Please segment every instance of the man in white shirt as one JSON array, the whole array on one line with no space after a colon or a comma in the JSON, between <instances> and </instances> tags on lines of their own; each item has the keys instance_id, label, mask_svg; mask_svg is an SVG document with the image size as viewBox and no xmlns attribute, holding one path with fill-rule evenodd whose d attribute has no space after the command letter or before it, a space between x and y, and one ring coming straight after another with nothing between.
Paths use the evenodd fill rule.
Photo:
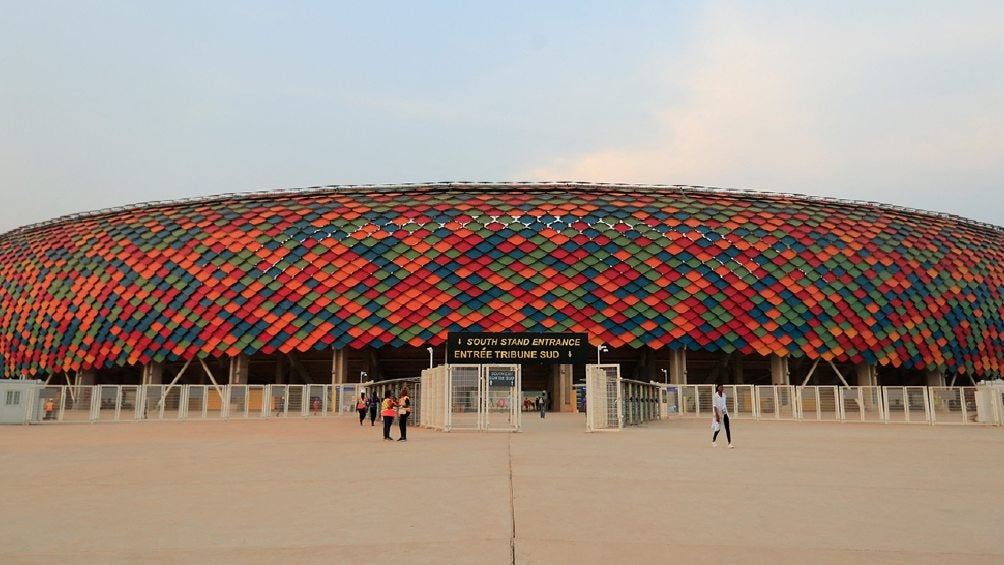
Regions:
<instances>
[{"instance_id":1,"label":"man in white shirt","mask_svg":"<svg viewBox=\"0 0 1004 565\"><path fill-rule=\"evenodd\" d=\"M727 403L727 399L724 393L724 386L721 384L716 384L716 390L713 394L713 402L714 420L712 424L713 434L712 446L717 448L717 437L723 424L725 429L729 448L734 447L731 441L731 436L729 422Z\"/></svg>"}]
</instances>

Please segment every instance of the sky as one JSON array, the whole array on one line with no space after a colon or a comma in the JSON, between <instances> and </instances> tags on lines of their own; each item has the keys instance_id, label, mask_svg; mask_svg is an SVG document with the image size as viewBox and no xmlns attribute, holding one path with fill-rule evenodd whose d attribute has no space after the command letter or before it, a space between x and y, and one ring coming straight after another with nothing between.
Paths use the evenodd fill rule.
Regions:
<instances>
[{"instance_id":1,"label":"sky","mask_svg":"<svg viewBox=\"0 0 1004 565\"><path fill-rule=\"evenodd\" d=\"M1004 1L943 1L571 2L420 2L92 1L0 0L0 232L64 215L151 201L317 185L455 181L566 181L701 185L864 200L947 213L1004 227Z\"/></svg>"}]
</instances>

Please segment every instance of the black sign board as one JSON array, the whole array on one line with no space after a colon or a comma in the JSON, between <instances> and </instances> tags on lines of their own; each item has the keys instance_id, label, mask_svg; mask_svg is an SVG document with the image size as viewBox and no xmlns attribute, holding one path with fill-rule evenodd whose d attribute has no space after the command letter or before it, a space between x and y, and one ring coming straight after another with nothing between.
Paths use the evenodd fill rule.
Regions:
<instances>
[{"instance_id":1,"label":"black sign board","mask_svg":"<svg viewBox=\"0 0 1004 565\"><path fill-rule=\"evenodd\" d=\"M516 375L514 370L510 369L494 368L489 368L488 373L488 386L513 387L515 386Z\"/></svg>"},{"instance_id":2,"label":"black sign board","mask_svg":"<svg viewBox=\"0 0 1004 565\"><path fill-rule=\"evenodd\" d=\"M502 363L525 364L586 364L589 352L588 336L584 333L559 333L527 332L519 333L449 332L447 347L447 362L459 364L479 364Z\"/></svg>"}]
</instances>

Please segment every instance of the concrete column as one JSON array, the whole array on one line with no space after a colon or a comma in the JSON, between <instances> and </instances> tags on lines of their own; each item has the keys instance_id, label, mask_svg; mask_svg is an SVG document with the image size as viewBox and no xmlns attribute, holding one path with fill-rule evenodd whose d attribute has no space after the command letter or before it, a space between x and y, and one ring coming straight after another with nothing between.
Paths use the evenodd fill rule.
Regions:
<instances>
[{"instance_id":1,"label":"concrete column","mask_svg":"<svg viewBox=\"0 0 1004 565\"><path fill-rule=\"evenodd\" d=\"M89 406L83 400L82 391L74 387L87 386L94 386L96 381L96 373L93 371L77 371L74 377L73 385L70 389L70 393L74 409L85 409Z\"/></svg>"},{"instance_id":2,"label":"concrete column","mask_svg":"<svg viewBox=\"0 0 1004 565\"><path fill-rule=\"evenodd\" d=\"M229 372L228 371L229 384L234 385L245 385L248 383L249 365L250 357L244 354L240 354L230 359Z\"/></svg>"},{"instance_id":3,"label":"concrete column","mask_svg":"<svg viewBox=\"0 0 1004 565\"><path fill-rule=\"evenodd\" d=\"M733 362L732 369L733 384L744 384L744 379L743 362L744 356L738 353L736 353L732 360Z\"/></svg>"},{"instance_id":4,"label":"concrete column","mask_svg":"<svg viewBox=\"0 0 1004 565\"><path fill-rule=\"evenodd\" d=\"M332 384L342 384L347 382L348 372L348 350L344 348L333 350L331 380Z\"/></svg>"},{"instance_id":5,"label":"concrete column","mask_svg":"<svg viewBox=\"0 0 1004 565\"><path fill-rule=\"evenodd\" d=\"M790 385L790 374L788 361L788 357L784 357L772 354L770 355L771 369L771 381L773 385Z\"/></svg>"},{"instance_id":6,"label":"concrete column","mask_svg":"<svg viewBox=\"0 0 1004 565\"><path fill-rule=\"evenodd\" d=\"M559 365L552 365L550 368L550 374L545 388L548 392L549 403L548 410L550 412L555 412L560 411L561 403L561 399Z\"/></svg>"},{"instance_id":7,"label":"concrete column","mask_svg":"<svg viewBox=\"0 0 1004 565\"><path fill-rule=\"evenodd\" d=\"M945 375L940 371L935 370L933 371L927 371L926 375L927 387L942 387L946 386Z\"/></svg>"},{"instance_id":8,"label":"concrete column","mask_svg":"<svg viewBox=\"0 0 1004 565\"><path fill-rule=\"evenodd\" d=\"M657 351L647 347L643 347L638 351L639 380L646 381L661 380L662 374L658 370L656 361Z\"/></svg>"},{"instance_id":9,"label":"concrete column","mask_svg":"<svg viewBox=\"0 0 1004 565\"><path fill-rule=\"evenodd\" d=\"M670 383L675 384L687 384L686 355L686 349L678 350L670 349L670 367L669 369Z\"/></svg>"},{"instance_id":10,"label":"concrete column","mask_svg":"<svg viewBox=\"0 0 1004 565\"><path fill-rule=\"evenodd\" d=\"M96 371L85 370L77 373L76 384L80 386L94 386L96 382Z\"/></svg>"},{"instance_id":11,"label":"concrete column","mask_svg":"<svg viewBox=\"0 0 1004 565\"><path fill-rule=\"evenodd\" d=\"M163 378L164 362L153 362L144 365L142 375L142 385L163 385Z\"/></svg>"},{"instance_id":12,"label":"concrete column","mask_svg":"<svg viewBox=\"0 0 1004 565\"><path fill-rule=\"evenodd\" d=\"M564 412L576 412L574 388L572 387L573 382L573 365L568 364L558 365L560 400L560 406L559 411Z\"/></svg>"},{"instance_id":13,"label":"concrete column","mask_svg":"<svg viewBox=\"0 0 1004 565\"><path fill-rule=\"evenodd\" d=\"M286 384L287 364L283 355L277 352L275 355L275 384Z\"/></svg>"},{"instance_id":14,"label":"concrete column","mask_svg":"<svg viewBox=\"0 0 1004 565\"><path fill-rule=\"evenodd\" d=\"M878 386L877 379L877 371L875 365L863 362L855 364L855 368L857 377L857 386Z\"/></svg>"}]
</instances>

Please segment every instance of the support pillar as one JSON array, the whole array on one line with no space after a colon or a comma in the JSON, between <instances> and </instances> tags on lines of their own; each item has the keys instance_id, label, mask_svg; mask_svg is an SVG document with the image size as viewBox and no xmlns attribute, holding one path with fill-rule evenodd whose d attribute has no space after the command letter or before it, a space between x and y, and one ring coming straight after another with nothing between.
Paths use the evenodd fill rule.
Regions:
<instances>
[{"instance_id":1,"label":"support pillar","mask_svg":"<svg viewBox=\"0 0 1004 565\"><path fill-rule=\"evenodd\" d=\"M76 384L79 386L94 386L96 382L96 371L85 370L77 373L76 380Z\"/></svg>"},{"instance_id":2,"label":"support pillar","mask_svg":"<svg viewBox=\"0 0 1004 565\"><path fill-rule=\"evenodd\" d=\"M346 383L348 374L348 348L333 349L331 377L331 384L336 385Z\"/></svg>"},{"instance_id":3,"label":"support pillar","mask_svg":"<svg viewBox=\"0 0 1004 565\"><path fill-rule=\"evenodd\" d=\"M936 370L932 371L926 371L926 383L928 387L942 387L946 386L945 376L941 371Z\"/></svg>"},{"instance_id":4,"label":"support pillar","mask_svg":"<svg viewBox=\"0 0 1004 565\"><path fill-rule=\"evenodd\" d=\"M71 401L74 409L85 408L87 406L78 406L78 401L83 401L82 392L76 387L87 386L94 386L96 381L96 373L93 371L79 371L75 373L73 385L69 390L71 397Z\"/></svg>"},{"instance_id":5,"label":"support pillar","mask_svg":"<svg viewBox=\"0 0 1004 565\"><path fill-rule=\"evenodd\" d=\"M732 370L733 384L744 384L744 377L743 362L744 356L741 354L737 353L733 359Z\"/></svg>"},{"instance_id":6,"label":"support pillar","mask_svg":"<svg viewBox=\"0 0 1004 565\"><path fill-rule=\"evenodd\" d=\"M861 362L855 365L857 380L857 386L869 386L871 387L878 386L877 377L877 370L874 364Z\"/></svg>"},{"instance_id":7,"label":"support pillar","mask_svg":"<svg viewBox=\"0 0 1004 565\"><path fill-rule=\"evenodd\" d=\"M275 352L275 384L286 384L286 376L287 370L285 358L281 353Z\"/></svg>"},{"instance_id":8,"label":"support pillar","mask_svg":"<svg viewBox=\"0 0 1004 565\"><path fill-rule=\"evenodd\" d=\"M142 385L162 385L163 383L164 362L153 362L144 365L142 375Z\"/></svg>"},{"instance_id":9,"label":"support pillar","mask_svg":"<svg viewBox=\"0 0 1004 565\"><path fill-rule=\"evenodd\" d=\"M228 376L228 381L230 385L245 385L248 383L249 365L250 359L248 355L241 354L230 358L230 362Z\"/></svg>"},{"instance_id":10,"label":"support pillar","mask_svg":"<svg viewBox=\"0 0 1004 565\"><path fill-rule=\"evenodd\" d=\"M572 385L573 371L573 366L566 364L552 366L551 388L552 393L550 410L558 412L574 412L576 408L574 392Z\"/></svg>"},{"instance_id":11,"label":"support pillar","mask_svg":"<svg viewBox=\"0 0 1004 565\"><path fill-rule=\"evenodd\" d=\"M669 369L670 383L679 385L683 384L687 384L686 355L686 349L679 350L670 349L670 365Z\"/></svg>"},{"instance_id":12,"label":"support pillar","mask_svg":"<svg viewBox=\"0 0 1004 565\"><path fill-rule=\"evenodd\" d=\"M648 347L642 347L638 353L638 359L637 380L646 381L652 381L656 380L658 371L656 364L656 351ZM657 376L661 377L661 374Z\"/></svg>"},{"instance_id":13,"label":"support pillar","mask_svg":"<svg viewBox=\"0 0 1004 565\"><path fill-rule=\"evenodd\" d=\"M771 379L772 385L790 385L790 375L788 357L784 357L773 354L770 355L771 371Z\"/></svg>"}]
</instances>

